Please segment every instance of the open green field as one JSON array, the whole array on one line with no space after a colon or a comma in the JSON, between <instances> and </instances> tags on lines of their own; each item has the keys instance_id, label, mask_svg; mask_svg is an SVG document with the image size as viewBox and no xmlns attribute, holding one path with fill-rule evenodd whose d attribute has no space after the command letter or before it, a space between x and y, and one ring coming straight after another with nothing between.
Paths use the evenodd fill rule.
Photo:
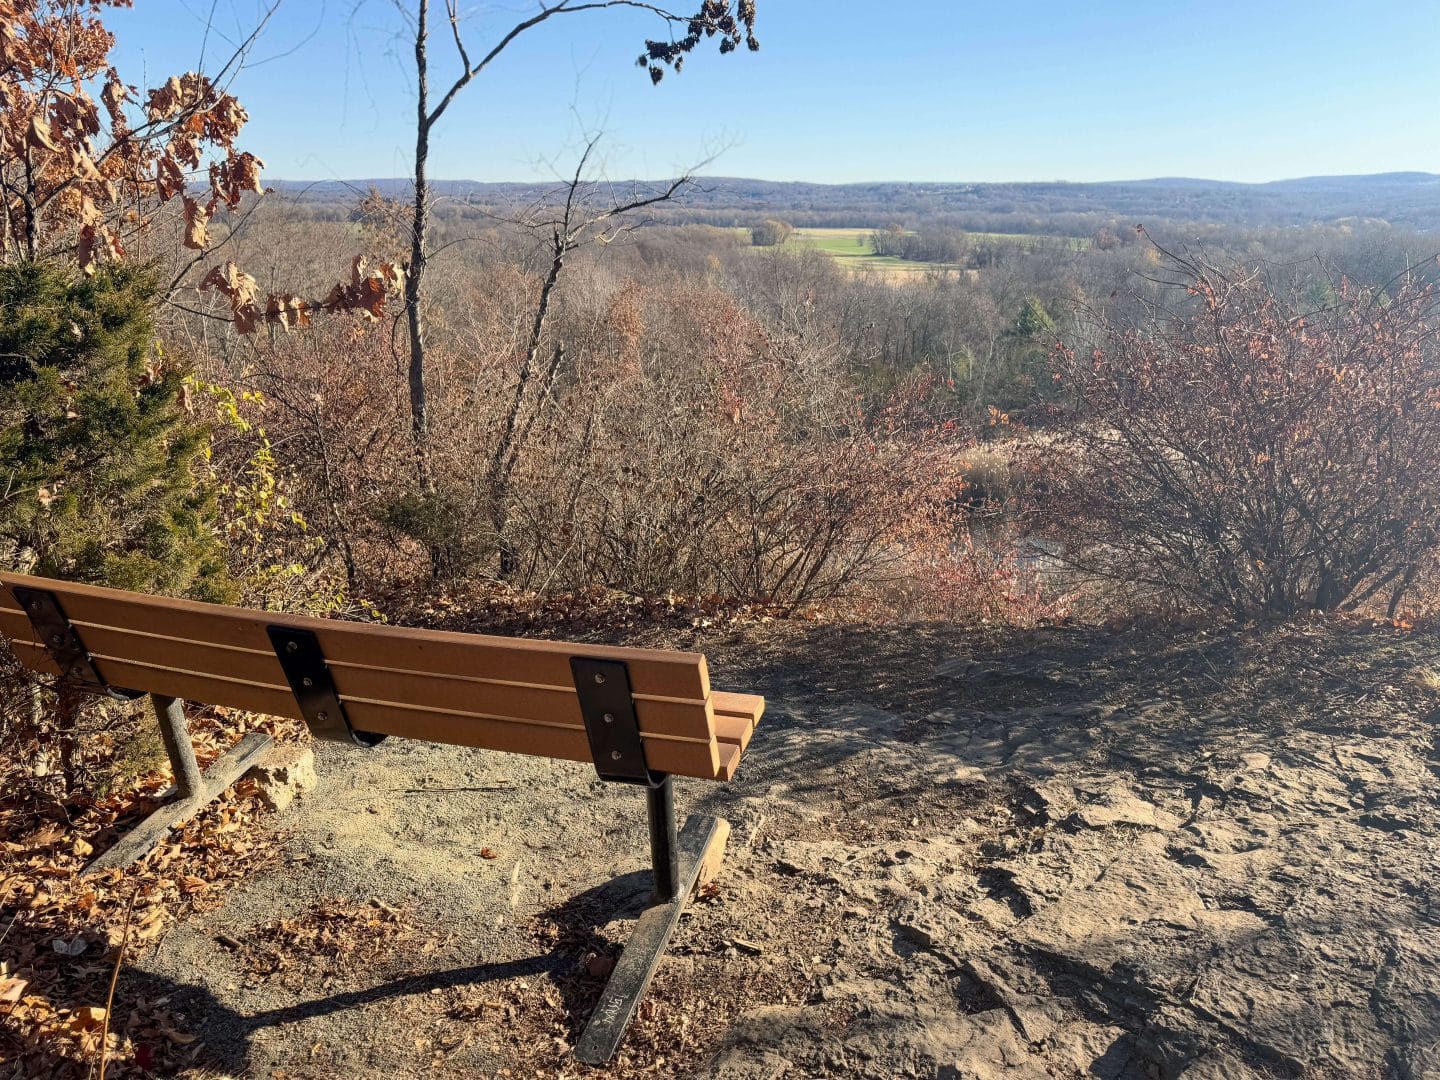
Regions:
<instances>
[{"instance_id":1,"label":"open green field","mask_svg":"<svg viewBox=\"0 0 1440 1080\"><path fill-rule=\"evenodd\" d=\"M963 269L952 264L923 262L876 255L871 239L874 229L868 228L797 228L786 241L786 247L809 247L836 258L844 266L852 271L877 270L889 275L910 275L944 271L957 272ZM1079 251L1089 246L1089 240L1081 238L1026 234L977 233L967 234L979 240L1008 243L1029 247L1045 242L1061 241ZM742 230L747 236L749 230Z\"/></svg>"},{"instance_id":2,"label":"open green field","mask_svg":"<svg viewBox=\"0 0 1440 1080\"><path fill-rule=\"evenodd\" d=\"M789 247L804 246L814 248L840 260L845 267L854 271L865 269L880 270L890 274L914 274L938 271L954 271L960 268L947 264L920 262L893 257L876 255L871 240L874 229L832 228L806 228L795 230L786 242Z\"/></svg>"}]
</instances>

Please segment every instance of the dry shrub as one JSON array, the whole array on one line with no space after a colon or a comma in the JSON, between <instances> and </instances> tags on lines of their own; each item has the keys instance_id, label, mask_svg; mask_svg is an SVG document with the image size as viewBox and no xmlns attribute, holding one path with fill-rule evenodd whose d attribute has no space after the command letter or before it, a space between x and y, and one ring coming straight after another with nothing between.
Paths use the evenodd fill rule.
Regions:
<instances>
[{"instance_id":1,"label":"dry shrub","mask_svg":"<svg viewBox=\"0 0 1440 1080\"><path fill-rule=\"evenodd\" d=\"M601 318L575 348L575 367L562 401L537 430L517 473L505 516L518 558L518 586L567 589L598 583L636 593L716 594L748 602L789 607L853 596L902 573L918 537L950 528L961 482L954 432L925 418L916 406L926 388L913 386L879 408L863 409L831 355L768 333L720 290L690 286L641 289L630 284L612 295Z\"/></svg>"},{"instance_id":2,"label":"dry shrub","mask_svg":"<svg viewBox=\"0 0 1440 1080\"><path fill-rule=\"evenodd\" d=\"M246 359L242 386L263 396L254 409L258 422L263 422L293 499L293 507L307 523L306 532L321 538L342 566L351 597L362 597L395 556L390 539L378 523L384 509L409 480L413 465L403 376L398 375L388 336L379 326L338 319L318 322L309 330L256 342Z\"/></svg>"},{"instance_id":3,"label":"dry shrub","mask_svg":"<svg viewBox=\"0 0 1440 1080\"><path fill-rule=\"evenodd\" d=\"M1374 604L1395 615L1440 546L1440 351L1435 344L1435 288L1409 278L1387 291L1358 289L1341 280L1320 307L1272 289L1258 272L1231 271L1168 255L1170 275L1186 294L1173 308L1151 307L1144 321L1116 321L1091 313L1100 346L1088 354L1061 350L1058 374L1070 396L1057 439L1030 459L1046 487L1039 530L1063 548L1063 557L1082 572L1140 585L1181 604L1226 609L1238 617L1281 617L1309 610L1359 610Z\"/></svg>"},{"instance_id":4,"label":"dry shrub","mask_svg":"<svg viewBox=\"0 0 1440 1080\"><path fill-rule=\"evenodd\" d=\"M716 283L677 273L642 285L595 261L573 271L536 350L528 348L540 281L520 263L498 258L444 278L454 301L432 320L430 489L417 485L400 367L386 327L329 322L296 334L255 342L229 363L265 399L261 415L300 512L345 568L350 594L380 600L498 588L500 593L541 598L606 590L639 597L681 596L700 603L735 602L779 612L819 604L870 614L948 613L987 618L1039 603L1010 577L1011 567L966 543L965 442L951 426L937 421L935 385L916 378L862 400L839 347L819 334L768 327Z\"/></svg>"}]
</instances>

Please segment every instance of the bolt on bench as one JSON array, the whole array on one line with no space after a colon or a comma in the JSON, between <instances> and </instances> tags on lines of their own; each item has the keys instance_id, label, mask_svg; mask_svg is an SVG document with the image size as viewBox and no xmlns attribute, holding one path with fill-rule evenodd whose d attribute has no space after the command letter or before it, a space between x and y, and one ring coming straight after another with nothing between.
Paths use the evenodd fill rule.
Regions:
<instances>
[{"instance_id":1,"label":"bolt on bench","mask_svg":"<svg viewBox=\"0 0 1440 1080\"><path fill-rule=\"evenodd\" d=\"M665 949L704 864L717 861L725 840L721 822L693 816L676 831L672 775L727 782L734 774L765 705L762 697L711 691L705 657L695 653L604 647L341 622L214 605L0 573L0 631L24 666L86 691L128 698L151 694L175 776L178 801L162 808L87 867L85 873L127 865L151 851L174 826L190 818L258 762L270 737L252 732L201 774L179 704L185 700L304 720L315 737L370 748L389 736L593 763L601 780L641 786L646 794L655 889L575 1049L580 1061L601 1065L613 1055Z\"/></svg>"}]
</instances>

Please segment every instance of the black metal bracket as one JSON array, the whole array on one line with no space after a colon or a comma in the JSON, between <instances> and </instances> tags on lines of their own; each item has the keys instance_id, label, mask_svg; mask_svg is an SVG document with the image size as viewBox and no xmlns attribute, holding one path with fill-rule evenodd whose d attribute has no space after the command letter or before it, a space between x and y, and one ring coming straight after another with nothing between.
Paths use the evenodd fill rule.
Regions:
<instances>
[{"instance_id":1,"label":"black metal bracket","mask_svg":"<svg viewBox=\"0 0 1440 1080\"><path fill-rule=\"evenodd\" d=\"M139 697L139 692L111 687L98 672L78 633L65 615L55 594L49 591L22 586L11 586L11 592L26 614L37 636L59 668L63 680L81 690L129 700Z\"/></svg>"},{"instance_id":2,"label":"black metal bracket","mask_svg":"<svg viewBox=\"0 0 1440 1080\"><path fill-rule=\"evenodd\" d=\"M658 787L665 777L651 772L646 763L643 744L631 692L627 666L623 662L580 657L571 657L572 674L595 766L600 780Z\"/></svg>"},{"instance_id":3,"label":"black metal bracket","mask_svg":"<svg viewBox=\"0 0 1440 1080\"><path fill-rule=\"evenodd\" d=\"M288 681L304 719L314 736L321 739L368 747L373 747L384 739L386 735L355 731L351 726L339 697L316 635L308 630L277 625L269 625L267 631L282 669Z\"/></svg>"}]
</instances>

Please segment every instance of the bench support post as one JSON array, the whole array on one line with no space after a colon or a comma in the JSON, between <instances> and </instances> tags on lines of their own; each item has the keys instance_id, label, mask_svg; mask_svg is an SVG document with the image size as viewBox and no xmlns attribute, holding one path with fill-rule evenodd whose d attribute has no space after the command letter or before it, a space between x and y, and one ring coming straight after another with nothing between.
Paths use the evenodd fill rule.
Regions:
<instances>
[{"instance_id":1,"label":"bench support post","mask_svg":"<svg viewBox=\"0 0 1440 1080\"><path fill-rule=\"evenodd\" d=\"M163 741L175 781L176 793L182 801L192 799L198 795L202 787L202 775L189 734L182 701L175 698L151 693L150 699L160 726Z\"/></svg>"},{"instance_id":2,"label":"bench support post","mask_svg":"<svg viewBox=\"0 0 1440 1080\"><path fill-rule=\"evenodd\" d=\"M243 776L272 744L270 735L251 731L212 764L208 771L201 772L191 741L182 702L173 697L151 693L151 701L174 777L174 790L178 798L162 806L81 871L81 877L111 869L127 867L150 853L178 826L186 822ZM128 701L140 697L140 693L109 686L53 592L14 585L10 590L60 671L61 682L80 691Z\"/></svg>"},{"instance_id":3,"label":"bench support post","mask_svg":"<svg viewBox=\"0 0 1440 1080\"><path fill-rule=\"evenodd\" d=\"M597 774L602 781L645 787L653 881L651 904L640 916L575 1048L575 1057L584 1064L603 1065L613 1057L648 986L703 869L717 866L729 827L714 819L691 816L677 837L672 776L649 769L626 664L622 662L582 657L571 657L572 675Z\"/></svg>"},{"instance_id":4,"label":"bench support post","mask_svg":"<svg viewBox=\"0 0 1440 1080\"><path fill-rule=\"evenodd\" d=\"M613 1057L636 1010L651 981L688 900L704 868L716 865L729 829L717 820L691 815L668 852L684 871L671 879L678 887L669 899L656 899L640 916L575 1048L575 1057L584 1064L603 1065ZM668 780L662 787L647 790L651 808L652 842L655 838L656 803L668 805L670 827L673 831L673 798L655 792L668 790ZM662 873L660 861L656 862L657 886Z\"/></svg>"},{"instance_id":5,"label":"bench support post","mask_svg":"<svg viewBox=\"0 0 1440 1080\"><path fill-rule=\"evenodd\" d=\"M181 702L173 698L153 694L153 702L175 777L176 800L162 805L82 870L82 877L112 869L128 867L150 853L166 839L172 830L189 821L257 764L274 741L264 732L249 732L202 773L195 756Z\"/></svg>"},{"instance_id":6,"label":"bench support post","mask_svg":"<svg viewBox=\"0 0 1440 1080\"><path fill-rule=\"evenodd\" d=\"M677 837L672 777L667 775L656 785L647 787L646 791L654 885L652 897L653 902L668 902L676 899L679 891L679 870Z\"/></svg>"}]
</instances>

